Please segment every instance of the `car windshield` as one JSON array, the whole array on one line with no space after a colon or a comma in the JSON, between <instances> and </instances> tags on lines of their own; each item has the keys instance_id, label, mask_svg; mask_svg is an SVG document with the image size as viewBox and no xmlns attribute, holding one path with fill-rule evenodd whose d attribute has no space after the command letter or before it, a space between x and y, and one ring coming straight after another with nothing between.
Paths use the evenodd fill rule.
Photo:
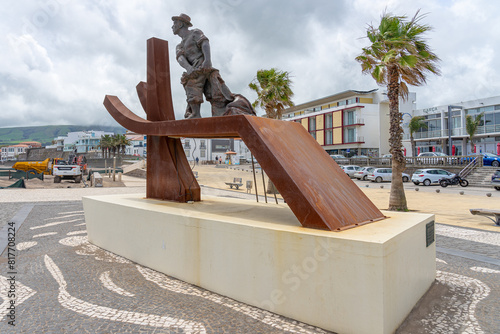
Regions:
<instances>
[{"instance_id":1,"label":"car windshield","mask_svg":"<svg viewBox=\"0 0 500 334\"><path fill-rule=\"evenodd\" d=\"M436 156L445 156L447 155L441 152L435 152Z\"/></svg>"},{"instance_id":2,"label":"car windshield","mask_svg":"<svg viewBox=\"0 0 500 334\"><path fill-rule=\"evenodd\" d=\"M485 153L485 156L493 158L496 158L500 156L490 153Z\"/></svg>"}]
</instances>

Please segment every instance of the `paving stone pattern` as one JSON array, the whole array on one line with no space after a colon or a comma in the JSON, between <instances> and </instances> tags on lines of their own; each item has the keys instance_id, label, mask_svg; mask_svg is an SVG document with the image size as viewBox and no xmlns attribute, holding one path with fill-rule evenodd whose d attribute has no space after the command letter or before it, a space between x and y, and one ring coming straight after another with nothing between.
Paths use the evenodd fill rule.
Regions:
<instances>
[{"instance_id":1,"label":"paving stone pattern","mask_svg":"<svg viewBox=\"0 0 500 334\"><path fill-rule=\"evenodd\" d=\"M8 309L8 255L5 251L0 258L0 333L326 333L330 332L274 314L211 292L144 267L90 244L86 238L82 201L36 203L16 235L15 277L17 298L16 302L15 327L9 325ZM461 333L490 334L500 333L500 266L470 258L437 252L437 279L396 333ZM436 243L440 248L460 250L467 254L475 254L497 261L500 257L500 233L453 227L436 224ZM2 207L2 221L7 221L26 204L0 203Z\"/></svg>"}]
</instances>

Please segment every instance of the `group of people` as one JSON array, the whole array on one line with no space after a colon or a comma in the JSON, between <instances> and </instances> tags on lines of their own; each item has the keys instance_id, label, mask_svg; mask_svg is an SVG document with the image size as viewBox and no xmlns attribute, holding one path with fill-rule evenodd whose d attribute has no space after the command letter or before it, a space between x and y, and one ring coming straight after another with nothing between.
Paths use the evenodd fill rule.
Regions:
<instances>
[{"instance_id":1,"label":"group of people","mask_svg":"<svg viewBox=\"0 0 500 334\"><path fill-rule=\"evenodd\" d=\"M216 156L215 159L215 163L218 164L216 163L221 164L222 164L222 156L220 157Z\"/></svg>"}]
</instances>

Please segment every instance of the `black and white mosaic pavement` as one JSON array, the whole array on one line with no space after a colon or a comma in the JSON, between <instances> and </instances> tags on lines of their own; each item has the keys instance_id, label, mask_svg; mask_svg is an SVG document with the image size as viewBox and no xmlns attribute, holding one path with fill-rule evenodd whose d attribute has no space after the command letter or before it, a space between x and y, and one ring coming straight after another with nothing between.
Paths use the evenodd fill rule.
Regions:
<instances>
[{"instance_id":1,"label":"black and white mosaic pavement","mask_svg":"<svg viewBox=\"0 0 500 334\"><path fill-rule=\"evenodd\" d=\"M0 258L0 333L330 333L324 330L253 307L183 282L139 265L88 243L81 200L64 202L2 203L3 234L16 216L24 218L22 222L17 222L15 236L7 237L7 247ZM500 333L500 233L475 230L436 224L437 261L437 279L396 333ZM15 301L12 313L11 301ZM13 290L11 282L16 282Z\"/></svg>"}]
</instances>

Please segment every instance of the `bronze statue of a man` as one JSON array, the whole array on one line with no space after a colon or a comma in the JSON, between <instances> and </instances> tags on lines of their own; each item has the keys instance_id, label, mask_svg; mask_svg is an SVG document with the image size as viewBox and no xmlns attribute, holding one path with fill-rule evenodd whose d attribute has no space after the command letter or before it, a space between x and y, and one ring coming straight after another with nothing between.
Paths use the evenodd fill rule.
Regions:
<instances>
[{"instance_id":1,"label":"bronze statue of a man","mask_svg":"<svg viewBox=\"0 0 500 334\"><path fill-rule=\"evenodd\" d=\"M200 107L203 102L203 95L211 103L212 109L212 116L230 115L237 114L251 114L255 115L255 112L247 99L238 94L233 94L225 84L220 75L218 70L212 67L209 39L198 29L188 29L192 26L190 17L185 14L172 17L173 23L172 29L173 33L181 37L182 41L176 46L176 57L179 64L186 70L181 77L181 82L185 89L188 104L184 118L201 118Z\"/></svg>"}]
</instances>

